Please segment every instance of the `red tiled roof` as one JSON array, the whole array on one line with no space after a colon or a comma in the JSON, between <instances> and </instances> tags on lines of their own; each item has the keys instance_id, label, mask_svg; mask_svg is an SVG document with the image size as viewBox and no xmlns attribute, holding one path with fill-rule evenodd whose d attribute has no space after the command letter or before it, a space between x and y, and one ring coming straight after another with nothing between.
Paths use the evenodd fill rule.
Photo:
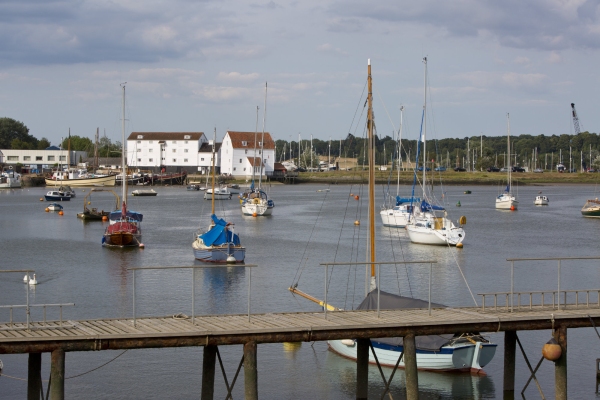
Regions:
<instances>
[{"instance_id":1,"label":"red tiled roof","mask_svg":"<svg viewBox=\"0 0 600 400\"><path fill-rule=\"evenodd\" d=\"M262 159L258 157L247 157L248 160L251 166L256 167L254 166L259 166L264 167L264 163L262 163Z\"/></svg>"},{"instance_id":2,"label":"red tiled roof","mask_svg":"<svg viewBox=\"0 0 600 400\"><path fill-rule=\"evenodd\" d=\"M235 132L229 131L227 132L232 142L232 148L238 148L253 149L254 145L255 135L256 137L256 149L261 149L259 144L263 136L263 132ZM263 149L275 150L275 143L268 132L264 132L264 142ZM246 142L246 146L242 146L242 142Z\"/></svg>"},{"instance_id":3,"label":"red tiled roof","mask_svg":"<svg viewBox=\"0 0 600 400\"><path fill-rule=\"evenodd\" d=\"M126 140L163 140L167 141L171 140L199 140L203 136L203 132L132 132ZM138 135L143 136L143 139L138 139ZM189 135L188 139L184 138Z\"/></svg>"}]
</instances>

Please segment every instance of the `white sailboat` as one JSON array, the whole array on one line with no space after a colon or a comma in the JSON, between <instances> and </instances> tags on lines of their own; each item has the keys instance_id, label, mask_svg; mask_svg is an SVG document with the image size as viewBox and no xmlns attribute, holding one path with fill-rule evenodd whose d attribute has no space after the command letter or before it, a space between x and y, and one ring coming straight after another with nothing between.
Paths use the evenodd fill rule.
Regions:
<instances>
[{"instance_id":1,"label":"white sailboat","mask_svg":"<svg viewBox=\"0 0 600 400\"><path fill-rule=\"evenodd\" d=\"M255 131L255 141L254 156L251 162L253 170L250 190L244 193L241 197L241 207L243 215L262 216L272 215L275 205L272 199L269 199L267 194L261 187L264 163L263 160L266 117L267 89L267 82L265 85L265 109L263 115L263 124L262 137L260 143L260 157L256 158L256 144L257 128ZM259 174L259 181L257 189L254 185L254 176L258 166ZM257 125L258 123L258 113L257 115Z\"/></svg>"},{"instance_id":2,"label":"white sailboat","mask_svg":"<svg viewBox=\"0 0 600 400\"><path fill-rule=\"evenodd\" d=\"M485 373L481 370L494 356L497 345L491 343L479 334L460 333L445 335L420 336L415 339L417 350L416 358L418 369L438 371L468 371L476 373ZM372 94L371 67L369 59L368 68L368 120L367 125L369 145L369 228L368 258L370 262L369 288L369 292L358 308L365 310L377 309L378 294L381 309L427 308L429 304L427 301L397 295L378 290L376 284L376 252L375 209L374 205L375 191L374 182L375 178L374 169L374 125L372 107ZM403 341L401 337L370 339L380 365L395 366L400 355L403 351ZM357 346L354 339L330 340L328 344L331 350L349 359L357 360ZM317 303L331 311L344 312L299 290L297 283L288 289L294 293ZM369 363L377 363L371 351L369 357ZM397 366L403 368L405 363L401 360ZM444 307L441 305L431 305L435 307Z\"/></svg>"},{"instance_id":3,"label":"white sailboat","mask_svg":"<svg viewBox=\"0 0 600 400\"><path fill-rule=\"evenodd\" d=\"M383 225L387 227L395 227L400 228L405 227L409 221L414 209L414 205L420 201L420 199L411 197L402 197L399 195L400 181L400 166L398 163L397 176L397 188L395 197L386 199L387 201L382 208L380 215ZM403 114L404 108L403 105L400 109L401 113L401 119L398 140L398 158L400 161L402 132L403 122Z\"/></svg>"},{"instance_id":4,"label":"white sailboat","mask_svg":"<svg viewBox=\"0 0 600 400\"><path fill-rule=\"evenodd\" d=\"M426 145L426 128L427 78L427 60L426 56L423 60L425 67L425 90L423 112L423 122L422 137L421 141L423 146L422 190L422 199L419 206L414 212L412 219L406 224L406 229L411 242L415 243L433 245L448 245L461 246L465 236L465 232L462 226L466 223L466 219L463 215L458 222L458 227L448 218L447 212L443 206L434 204L433 195L428 194L427 190ZM417 165L419 160L419 156L417 151ZM415 168L415 179L417 172Z\"/></svg>"},{"instance_id":5,"label":"white sailboat","mask_svg":"<svg viewBox=\"0 0 600 400\"><path fill-rule=\"evenodd\" d=\"M507 114L507 155L506 159L507 177L507 185L503 193L496 197L496 209L507 210L517 210L518 202L515 196L511 193L512 187L512 169L510 165L510 125L509 114Z\"/></svg>"}]
</instances>

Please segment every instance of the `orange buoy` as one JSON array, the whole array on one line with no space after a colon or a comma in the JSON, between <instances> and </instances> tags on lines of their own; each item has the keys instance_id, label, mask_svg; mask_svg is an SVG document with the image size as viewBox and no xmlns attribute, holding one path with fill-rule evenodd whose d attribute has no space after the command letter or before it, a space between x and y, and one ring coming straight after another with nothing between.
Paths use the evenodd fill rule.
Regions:
<instances>
[{"instance_id":1,"label":"orange buoy","mask_svg":"<svg viewBox=\"0 0 600 400\"><path fill-rule=\"evenodd\" d=\"M40 201L44 201L44 199L42 198L40 198Z\"/></svg>"},{"instance_id":2,"label":"orange buoy","mask_svg":"<svg viewBox=\"0 0 600 400\"><path fill-rule=\"evenodd\" d=\"M355 196L354 197L355 200L359 200L359 196L357 195Z\"/></svg>"},{"instance_id":3,"label":"orange buoy","mask_svg":"<svg viewBox=\"0 0 600 400\"><path fill-rule=\"evenodd\" d=\"M356 226L360 225L360 221L359 220L355 220L354 225L358 225Z\"/></svg>"},{"instance_id":4,"label":"orange buoy","mask_svg":"<svg viewBox=\"0 0 600 400\"><path fill-rule=\"evenodd\" d=\"M461 243L457 243L456 246L458 248L463 248L463 244Z\"/></svg>"},{"instance_id":5,"label":"orange buoy","mask_svg":"<svg viewBox=\"0 0 600 400\"><path fill-rule=\"evenodd\" d=\"M45 207L45 212L49 212L50 211L48 207L46 209Z\"/></svg>"},{"instance_id":6,"label":"orange buoy","mask_svg":"<svg viewBox=\"0 0 600 400\"><path fill-rule=\"evenodd\" d=\"M142 243L139 243L139 248L144 249L145 247L146 246Z\"/></svg>"},{"instance_id":7,"label":"orange buoy","mask_svg":"<svg viewBox=\"0 0 600 400\"><path fill-rule=\"evenodd\" d=\"M107 221L108 220L107 216L103 215L105 216L102 216L102 221Z\"/></svg>"},{"instance_id":8,"label":"orange buoy","mask_svg":"<svg viewBox=\"0 0 600 400\"><path fill-rule=\"evenodd\" d=\"M514 205L511 205L510 209L511 211L515 211L515 209Z\"/></svg>"},{"instance_id":9,"label":"orange buoy","mask_svg":"<svg viewBox=\"0 0 600 400\"><path fill-rule=\"evenodd\" d=\"M553 337L542 347L542 353L543 357L550 361L555 361L559 359L562 355L562 351L561 347Z\"/></svg>"},{"instance_id":10,"label":"orange buoy","mask_svg":"<svg viewBox=\"0 0 600 400\"><path fill-rule=\"evenodd\" d=\"M58 215L62 216L64 214L62 210L58 212Z\"/></svg>"},{"instance_id":11,"label":"orange buoy","mask_svg":"<svg viewBox=\"0 0 600 400\"><path fill-rule=\"evenodd\" d=\"M257 213L253 213L252 215L253 217L257 217Z\"/></svg>"}]
</instances>

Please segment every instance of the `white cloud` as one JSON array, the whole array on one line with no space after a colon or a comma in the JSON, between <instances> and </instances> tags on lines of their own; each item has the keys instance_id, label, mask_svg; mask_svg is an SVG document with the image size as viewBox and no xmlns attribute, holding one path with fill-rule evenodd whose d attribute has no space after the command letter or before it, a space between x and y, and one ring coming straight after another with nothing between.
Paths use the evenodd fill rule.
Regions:
<instances>
[{"instance_id":1,"label":"white cloud","mask_svg":"<svg viewBox=\"0 0 600 400\"><path fill-rule=\"evenodd\" d=\"M260 75L257 73L242 74L238 72L219 72L216 79L223 81L249 82L255 81Z\"/></svg>"},{"instance_id":2,"label":"white cloud","mask_svg":"<svg viewBox=\"0 0 600 400\"><path fill-rule=\"evenodd\" d=\"M328 53L332 53L340 55L348 55L348 53L341 49L342 48L332 46L331 44L326 43L318 46L317 45L317 49L319 52Z\"/></svg>"}]
</instances>

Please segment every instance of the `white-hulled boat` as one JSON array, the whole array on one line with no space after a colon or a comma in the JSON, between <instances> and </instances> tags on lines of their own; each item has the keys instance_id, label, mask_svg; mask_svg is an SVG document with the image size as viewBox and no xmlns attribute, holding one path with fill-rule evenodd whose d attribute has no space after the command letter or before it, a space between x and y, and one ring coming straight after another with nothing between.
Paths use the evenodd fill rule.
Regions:
<instances>
[{"instance_id":1,"label":"white-hulled boat","mask_svg":"<svg viewBox=\"0 0 600 400\"><path fill-rule=\"evenodd\" d=\"M157 194L157 192L155 190L151 189L136 189L138 190L133 190L132 193L133 196L156 196Z\"/></svg>"},{"instance_id":2,"label":"white-hulled boat","mask_svg":"<svg viewBox=\"0 0 600 400\"><path fill-rule=\"evenodd\" d=\"M426 163L427 159L426 154L426 110L427 98L426 94L427 84L427 60L426 56L423 60L425 67L425 91L422 124L422 137L419 142L418 145L423 147L422 188L423 195L419 208L415 210L413 215L406 225L406 230L410 240L413 243L432 245L461 245L465 237L465 232L462 226L467 222L464 216L460 218L458 227L447 217L447 212L443 206L437 205L432 201L434 195L427 192L427 170ZM417 164L419 160L419 148L417 154ZM416 179L417 169L415 169L415 183Z\"/></svg>"},{"instance_id":3,"label":"white-hulled boat","mask_svg":"<svg viewBox=\"0 0 600 400\"><path fill-rule=\"evenodd\" d=\"M12 170L3 171L0 175L0 189L5 188L22 188L22 183L20 174L16 173Z\"/></svg>"},{"instance_id":4,"label":"white-hulled boat","mask_svg":"<svg viewBox=\"0 0 600 400\"><path fill-rule=\"evenodd\" d=\"M206 189L205 193L204 194L204 199L207 200L212 200L213 198L216 200L227 200L232 198L232 194L228 189L227 187L221 187L219 188L215 188L214 190L211 188Z\"/></svg>"},{"instance_id":5,"label":"white-hulled boat","mask_svg":"<svg viewBox=\"0 0 600 400\"><path fill-rule=\"evenodd\" d=\"M512 168L510 165L510 157L506 157L507 179L507 185L503 193L497 196L496 201L496 209L507 210L517 210L518 206L518 202L515 196L511 193L512 185L512 178L511 174L512 172ZM508 150L507 154L510 154L510 127L509 114L507 114L507 146Z\"/></svg>"},{"instance_id":6,"label":"white-hulled boat","mask_svg":"<svg viewBox=\"0 0 600 400\"><path fill-rule=\"evenodd\" d=\"M67 184L71 186L115 186L116 182L116 175L98 175L90 174L83 170L77 170L69 169L71 170L54 172L51 178L46 178L44 183L48 186L51 186L63 184Z\"/></svg>"},{"instance_id":7,"label":"white-hulled boat","mask_svg":"<svg viewBox=\"0 0 600 400\"><path fill-rule=\"evenodd\" d=\"M534 201L534 205L539 206L545 206L549 205L549 199L547 196L543 195L539 194L541 195L537 195Z\"/></svg>"},{"instance_id":8,"label":"white-hulled boat","mask_svg":"<svg viewBox=\"0 0 600 400\"><path fill-rule=\"evenodd\" d=\"M389 227L405 227L408 223L412 215L416 205L421 202L419 198L407 198L396 196L396 205L390 208L385 206L380 212L380 215L383 225Z\"/></svg>"},{"instance_id":9,"label":"white-hulled boat","mask_svg":"<svg viewBox=\"0 0 600 400\"><path fill-rule=\"evenodd\" d=\"M63 206L57 203L52 203L47 206L47 207L49 211L61 211L63 210Z\"/></svg>"}]
</instances>

